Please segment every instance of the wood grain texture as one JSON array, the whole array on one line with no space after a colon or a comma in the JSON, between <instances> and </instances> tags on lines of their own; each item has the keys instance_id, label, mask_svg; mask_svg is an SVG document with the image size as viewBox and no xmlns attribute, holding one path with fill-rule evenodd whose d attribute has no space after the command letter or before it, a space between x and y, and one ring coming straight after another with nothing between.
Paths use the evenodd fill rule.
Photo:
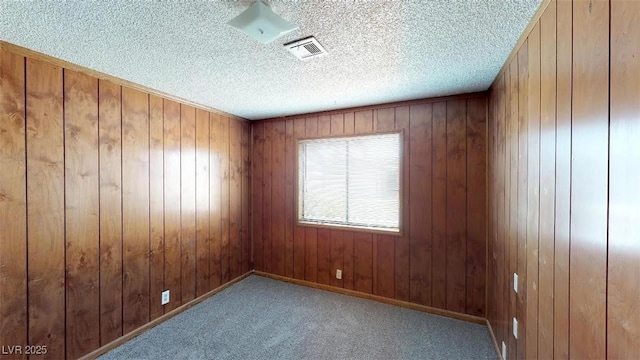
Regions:
<instances>
[{"instance_id":1,"label":"wood grain texture","mask_svg":"<svg viewBox=\"0 0 640 360\"><path fill-rule=\"evenodd\" d=\"M518 71L517 65L518 59L517 57L510 63L507 80L507 92L506 107L507 121L505 137L506 147L506 181L505 190L506 194L505 205L507 219L506 224L506 247L505 251L507 279L512 279L514 274L517 270L517 233L518 227L517 194L518 154L519 156L518 145ZM507 316L505 333L508 338L507 347L507 357L514 359L517 355L517 349L519 344L513 335L513 325L512 318L517 317L517 295L507 287L505 294L505 300ZM519 283L526 284L526 274L519 273Z\"/></svg>"},{"instance_id":2,"label":"wood grain texture","mask_svg":"<svg viewBox=\"0 0 640 360\"><path fill-rule=\"evenodd\" d=\"M239 122L241 127L241 149L242 153L241 164L241 214L241 270L240 274L242 275L253 269L250 258L251 256L251 207L250 202L251 192L251 188L250 184L251 180L250 143L251 139L251 130L250 123L246 122Z\"/></svg>"},{"instance_id":3,"label":"wood grain texture","mask_svg":"<svg viewBox=\"0 0 640 360\"><path fill-rule=\"evenodd\" d=\"M345 231L343 235L343 244L344 248L343 259L343 285L345 289L354 289L354 232L350 231ZM355 131L354 112L345 112L343 120L343 130L345 135L349 135L354 134Z\"/></svg>"},{"instance_id":4,"label":"wood grain texture","mask_svg":"<svg viewBox=\"0 0 640 360\"><path fill-rule=\"evenodd\" d=\"M263 203L263 171L264 127L264 123L259 123L253 126L253 144L252 161L253 165L252 176L252 208L254 216L252 218L253 223L252 225L253 233L252 233L254 268L261 271L264 268L263 263L263 247L264 243L263 238L263 213L262 209Z\"/></svg>"},{"instance_id":5,"label":"wood grain texture","mask_svg":"<svg viewBox=\"0 0 640 360\"><path fill-rule=\"evenodd\" d=\"M222 198L221 193L222 189L221 184L221 143L220 132L221 124L220 115L214 113L210 113L210 132L209 136L210 142L209 154L210 178L210 208L209 215L210 235L211 239L210 244L210 254L211 258L210 269L210 279L211 281L210 288L215 289L222 284L221 271L221 258L222 254L221 241L221 218Z\"/></svg>"},{"instance_id":6,"label":"wood grain texture","mask_svg":"<svg viewBox=\"0 0 640 360\"><path fill-rule=\"evenodd\" d=\"M165 289L170 291L170 302L164 306L166 313L175 309L181 305L181 257L180 253L181 243L181 174L180 170L181 164L180 150L181 146L181 134L180 104L169 100L164 100L164 221L164 258L164 267Z\"/></svg>"},{"instance_id":7,"label":"wood grain texture","mask_svg":"<svg viewBox=\"0 0 640 360\"><path fill-rule=\"evenodd\" d=\"M440 308L446 308L446 293L447 285L446 281L447 239L447 215L448 213L447 202L447 102L433 103L433 133L432 154L433 158L432 181L432 210L433 226L431 230L433 262L432 263L432 287L431 302L432 306ZM435 210L440 208L440 212Z\"/></svg>"},{"instance_id":8,"label":"wood grain texture","mask_svg":"<svg viewBox=\"0 0 640 360\"><path fill-rule=\"evenodd\" d=\"M526 335L526 349L522 356L537 358L538 332L538 289L539 219L540 211L539 202L540 196L539 192L540 186L540 113L541 101L540 86L541 74L540 47L540 24L533 28L528 40L528 74L529 84L525 91L529 93L528 109L523 109L528 117L528 124L523 124L523 131L527 144L526 186L524 212L527 216L523 220L526 231L526 255L518 261L524 263L525 267L519 268L519 272L526 271L526 285L525 289L526 305L521 307L526 310L526 320L531 319L524 324ZM524 180L520 183L524 186Z\"/></svg>"},{"instance_id":9,"label":"wood grain texture","mask_svg":"<svg viewBox=\"0 0 640 360\"><path fill-rule=\"evenodd\" d=\"M250 123L233 120L239 131L230 139L228 119L183 105L185 122L181 122L181 104L90 76L83 72L60 68L47 62L7 52L3 42L0 51L0 150L0 225L4 227L0 235L0 311L2 315L0 338L3 346L28 344L46 346L49 358L75 358L94 353L97 348L138 332L183 305L182 290L192 288L192 296L208 296L212 288L224 286L221 281L221 262L226 261L228 277L230 254L227 246L224 260L210 256L221 253L221 209L230 207L228 173L230 140L236 143L237 200L238 253L235 259L241 272L249 269L249 144ZM170 304L160 305L160 294L165 288L171 291ZM183 266L183 248L191 252L188 264ZM227 166L226 190L220 170ZM210 242L209 231L217 232L217 243ZM217 281L206 273L211 268L216 269ZM207 174L212 163L216 165L215 177Z\"/></svg>"},{"instance_id":10,"label":"wood grain texture","mask_svg":"<svg viewBox=\"0 0 640 360\"><path fill-rule=\"evenodd\" d=\"M99 80L99 125L100 207L100 345L104 345L122 336L122 169L121 90L119 86L104 80Z\"/></svg>"},{"instance_id":11,"label":"wood grain texture","mask_svg":"<svg viewBox=\"0 0 640 360\"><path fill-rule=\"evenodd\" d=\"M272 272L272 256L273 234L272 209L273 205L272 192L273 163L272 154L274 129L272 124L268 123L264 125L264 137L262 161L263 161L263 175L262 188L263 196L262 211L259 216L262 216L262 225L263 229L262 236L262 247L263 259L262 268L267 272Z\"/></svg>"},{"instance_id":12,"label":"wood grain texture","mask_svg":"<svg viewBox=\"0 0 640 360\"><path fill-rule=\"evenodd\" d=\"M306 252L305 237L305 228L300 226L294 225L294 249L293 251L294 271L293 278L303 280L305 279L306 264L305 261ZM306 129L306 121L302 118L298 120L294 120L294 141L296 141L295 147L297 147L297 140L305 137ZM294 204L295 207L293 212L295 217L294 220L294 224L297 223L298 210L298 205ZM297 190L297 184L293 189ZM298 168L296 164L296 172ZM294 153L297 153L297 148ZM299 161L296 158L295 161Z\"/></svg>"},{"instance_id":13,"label":"wood grain texture","mask_svg":"<svg viewBox=\"0 0 640 360\"><path fill-rule=\"evenodd\" d=\"M227 283L230 279L230 215L230 170L230 131L229 118L220 115L219 120L219 140L220 168L219 172L221 188L221 241L220 239L221 255L221 283Z\"/></svg>"},{"instance_id":14,"label":"wood grain texture","mask_svg":"<svg viewBox=\"0 0 640 360\"><path fill-rule=\"evenodd\" d=\"M128 333L143 325L149 321L149 128L148 95L138 91L122 87L122 195L123 231L123 334Z\"/></svg>"},{"instance_id":15,"label":"wood grain texture","mask_svg":"<svg viewBox=\"0 0 640 360\"><path fill-rule=\"evenodd\" d=\"M195 147L196 151L195 195L196 201L196 254L197 258L196 263L196 298L211 290L211 260L210 251L211 247L210 226L210 196L209 192L210 184L209 172L210 122L209 113L203 110L196 109L196 129L195 133L196 139Z\"/></svg>"},{"instance_id":16,"label":"wood grain texture","mask_svg":"<svg viewBox=\"0 0 640 360\"><path fill-rule=\"evenodd\" d=\"M162 98L150 94L149 99L149 198L150 234L149 257L149 267L150 287L149 291L150 321L164 315L164 308L160 301L162 293L165 289L164 274L164 152L164 102Z\"/></svg>"},{"instance_id":17,"label":"wood grain texture","mask_svg":"<svg viewBox=\"0 0 640 360\"><path fill-rule=\"evenodd\" d=\"M344 272L344 231L340 230L332 230L330 233L330 259L331 263L330 274L330 285L340 287L344 287L344 277L339 279L335 276L338 269ZM339 136L344 134L344 114L333 114L330 119L330 131L332 136ZM290 124L288 120L286 124Z\"/></svg>"},{"instance_id":18,"label":"wood grain texture","mask_svg":"<svg viewBox=\"0 0 640 360\"><path fill-rule=\"evenodd\" d=\"M552 2L541 18L540 23L541 38L540 65L540 179L539 258L539 297L537 353L539 358L553 358L554 327L554 265L555 190L556 162L555 156L556 130L556 2Z\"/></svg>"},{"instance_id":19,"label":"wood grain texture","mask_svg":"<svg viewBox=\"0 0 640 360\"><path fill-rule=\"evenodd\" d=\"M64 196L64 142L63 99L63 69L36 60L26 59L26 96L27 162L27 219L28 237L27 241L28 267L28 344L37 344L47 347L48 356L54 358L64 358L66 353L65 348L65 244L64 231L65 219Z\"/></svg>"},{"instance_id":20,"label":"wood grain texture","mask_svg":"<svg viewBox=\"0 0 640 360\"><path fill-rule=\"evenodd\" d=\"M318 252L317 239L317 229L309 227L304 228L305 236L305 280L315 282L317 281L318 269L317 250ZM318 130L317 117L309 117L305 119L305 138L314 137L318 135Z\"/></svg>"},{"instance_id":21,"label":"wood grain texture","mask_svg":"<svg viewBox=\"0 0 640 360\"><path fill-rule=\"evenodd\" d=\"M0 50L0 122L0 192L0 229L0 264L13 264L10 266L0 266L0 315L0 344L28 344L27 331L28 327L27 304L27 264L26 260L27 248L26 179L25 66L25 57ZM0 353L0 359L9 358ZM26 358L26 355L18 358Z\"/></svg>"},{"instance_id":22,"label":"wood grain texture","mask_svg":"<svg viewBox=\"0 0 640 360\"><path fill-rule=\"evenodd\" d=\"M556 107L557 111L556 138L556 160L555 237L554 260L554 358L565 359L569 357L569 265L570 243L571 185L571 162L572 84L572 3L560 1L557 5L557 66L557 77L556 84L557 90Z\"/></svg>"},{"instance_id":23,"label":"wood grain texture","mask_svg":"<svg viewBox=\"0 0 640 360\"><path fill-rule=\"evenodd\" d=\"M195 298L196 294L196 182L196 129L195 108L188 106L180 105L181 131L181 142L180 149L181 165L180 169L181 177L180 185L181 203L180 223L181 231L181 240L180 244L181 258L181 290L180 294L182 303L186 303Z\"/></svg>"},{"instance_id":24,"label":"wood grain texture","mask_svg":"<svg viewBox=\"0 0 640 360\"><path fill-rule=\"evenodd\" d=\"M317 236L317 269L318 273L317 278L318 283L328 285L330 284L332 276L331 269L331 234L329 229L318 229ZM328 137L331 133L331 119L329 115L318 116L317 125L317 136Z\"/></svg>"},{"instance_id":25,"label":"wood grain texture","mask_svg":"<svg viewBox=\"0 0 640 360\"><path fill-rule=\"evenodd\" d=\"M262 158L262 168L271 178L282 172L272 165L274 161L273 150L284 148L284 159L297 156L295 146L288 146L289 142L304 138L358 134L371 134L399 130L403 136L402 165L403 196L402 201L402 237L353 230L293 226L292 231L293 277L324 285L335 286L383 297L446 308L447 282L450 272L447 268L447 218L455 218L460 222L462 231L457 228L459 243L474 249L474 253L449 249L452 264L457 262L459 302L459 311L485 314L486 248L484 216L486 199L484 194L468 194L467 172L482 179L473 179L474 186L485 187L486 99L462 96L452 101L447 112L447 102L435 102L430 99L409 104L392 104L386 107L356 109L253 122L254 134L266 128L264 143L254 142L253 159ZM264 231L266 219L283 213L271 211L276 202L275 193L284 190L286 199L288 173L285 168L285 180L268 183L269 194L262 192L260 211L253 218L254 229L260 222ZM271 251L275 243L264 236L260 239L254 238L256 253L263 248ZM447 134L448 115L458 118L458 135L451 137ZM273 255L263 255L265 273L275 274ZM448 175L455 169L463 180L463 186L451 187ZM460 149L457 160L448 165L447 143L452 148ZM290 212L285 207L285 224L296 221L297 203ZM459 201L456 207L447 207L447 191ZM284 126L285 138L273 135L277 126ZM473 210L482 214L476 219L466 219ZM343 279L335 279L335 271L342 269ZM472 104L467 112L467 99L475 99ZM466 293L478 295L478 299L469 299ZM473 235L466 233L466 226L473 228ZM471 211L467 206L467 200L476 207ZM285 264L290 251L285 246ZM268 158L264 156L264 149L270 149ZM466 156L469 151L477 151L477 154ZM466 265L468 257L473 265Z\"/></svg>"},{"instance_id":26,"label":"wood grain texture","mask_svg":"<svg viewBox=\"0 0 640 360\"><path fill-rule=\"evenodd\" d=\"M285 183L285 142L286 122L278 122L273 124L271 159L271 168L272 166L271 179L272 187L271 228L272 272L279 275L285 275L285 199L284 186L280 186ZM273 186L275 184L279 185Z\"/></svg>"},{"instance_id":27,"label":"wood grain texture","mask_svg":"<svg viewBox=\"0 0 640 360\"><path fill-rule=\"evenodd\" d=\"M431 236L432 220L432 154L431 150L432 144L432 104L427 104L410 106L409 149L409 172L410 176L409 181L410 187L405 191L409 191L410 203L409 231L410 237L410 302L431 306L432 283L432 240Z\"/></svg>"},{"instance_id":28,"label":"wood grain texture","mask_svg":"<svg viewBox=\"0 0 640 360\"><path fill-rule=\"evenodd\" d=\"M373 270L375 275L376 283L374 287L374 294L390 298L394 298L395 288L395 252L394 243L399 237L379 234L375 236L375 248L376 250L374 259L376 260ZM376 110L375 123L374 131L378 131L382 132L393 131L395 126L395 107Z\"/></svg>"},{"instance_id":29,"label":"wood grain texture","mask_svg":"<svg viewBox=\"0 0 640 360\"><path fill-rule=\"evenodd\" d=\"M241 176L242 157L241 148L241 128L239 123L229 119L229 207L230 211L229 218L229 275L231 280L241 274L241 223L242 219L241 214L241 200L242 181Z\"/></svg>"},{"instance_id":30,"label":"wood grain texture","mask_svg":"<svg viewBox=\"0 0 640 360\"><path fill-rule=\"evenodd\" d=\"M98 132L98 80L82 74L66 70L64 74L65 186L66 294L66 357L77 358L100 346L99 328L93 324L99 323L99 177Z\"/></svg>"},{"instance_id":31,"label":"wood grain texture","mask_svg":"<svg viewBox=\"0 0 640 360\"><path fill-rule=\"evenodd\" d=\"M640 157L640 124L638 120L640 116L640 4L636 2L611 1L611 31L610 116L609 213L607 312L607 357L612 359L617 358L640 358L640 308L637 300L640 296L640 285L636 276L640 273L640 245L637 240L640 229L640 213L637 208L640 203L640 173L637 162Z\"/></svg>"},{"instance_id":32,"label":"wood grain texture","mask_svg":"<svg viewBox=\"0 0 640 360\"><path fill-rule=\"evenodd\" d=\"M446 309L464 313L466 306L466 273L465 269L466 257L466 146L466 104L464 100L453 100L447 102L447 184L446 197L448 214L458 214L454 216L447 216L446 224L447 244L446 256L447 260L446 271Z\"/></svg>"},{"instance_id":33,"label":"wood grain texture","mask_svg":"<svg viewBox=\"0 0 640 360\"><path fill-rule=\"evenodd\" d=\"M466 195L467 199L466 215L467 239L466 268L466 308L465 313L480 316L486 316L486 259L487 255L486 222L487 217L486 202L486 191L481 190L487 188L486 178L487 132L487 125L486 121L487 105L485 99L467 99L466 125L467 129L467 176L468 182Z\"/></svg>"},{"instance_id":34,"label":"wood grain texture","mask_svg":"<svg viewBox=\"0 0 640 360\"><path fill-rule=\"evenodd\" d=\"M407 130L410 124L410 106L400 106L394 108L395 116L394 130L402 130L402 141L403 167L401 177L403 184L402 207L402 215L404 232L402 237L395 238L394 257L394 286L395 298L402 301L409 301L410 297L410 265L409 261L410 253L410 231L408 221L410 217L410 193L406 190L410 188L409 164L410 160L410 137Z\"/></svg>"},{"instance_id":35,"label":"wood grain texture","mask_svg":"<svg viewBox=\"0 0 640 360\"><path fill-rule=\"evenodd\" d=\"M367 293L372 293L373 285L373 234L359 232L354 234L354 243L353 247L354 255L354 290ZM371 133L373 130L373 110L354 112L354 134L362 134Z\"/></svg>"},{"instance_id":36,"label":"wood grain texture","mask_svg":"<svg viewBox=\"0 0 640 360\"><path fill-rule=\"evenodd\" d=\"M608 110L609 55L608 51L609 37L609 4L605 2L590 3L578 1L573 5L573 61L572 124L571 237L570 266L570 356L576 358L606 358L606 303L608 180Z\"/></svg>"},{"instance_id":37,"label":"wood grain texture","mask_svg":"<svg viewBox=\"0 0 640 360\"><path fill-rule=\"evenodd\" d=\"M295 203L295 189L297 188L294 184L297 178L295 172L297 168L296 163L296 153L295 127L293 118L285 122L285 185L284 194L285 202L284 206L285 210L284 218L285 226L284 230L285 252L285 276L291 278L295 277L295 260L294 262L295 246L294 237L297 211L297 207Z\"/></svg>"}]
</instances>

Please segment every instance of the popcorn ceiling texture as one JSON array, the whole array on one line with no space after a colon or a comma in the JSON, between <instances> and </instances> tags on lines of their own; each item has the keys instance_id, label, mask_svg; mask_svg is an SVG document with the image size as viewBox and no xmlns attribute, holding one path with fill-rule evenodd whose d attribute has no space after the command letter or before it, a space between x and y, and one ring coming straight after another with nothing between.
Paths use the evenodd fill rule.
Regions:
<instances>
[{"instance_id":1,"label":"popcorn ceiling texture","mask_svg":"<svg viewBox=\"0 0 640 360\"><path fill-rule=\"evenodd\" d=\"M276 0L268 2L274 11L300 28L267 45L261 44L227 25L227 21L246 9L254 0L226 1L144 1L140 0L112 1L0 1L0 39L207 106L249 119L259 119L381 103L486 90L502 66L539 5L539 0L408 0L402 1L358 0ZM312 35L329 51L327 56L305 62L298 61L281 44Z\"/></svg>"}]
</instances>

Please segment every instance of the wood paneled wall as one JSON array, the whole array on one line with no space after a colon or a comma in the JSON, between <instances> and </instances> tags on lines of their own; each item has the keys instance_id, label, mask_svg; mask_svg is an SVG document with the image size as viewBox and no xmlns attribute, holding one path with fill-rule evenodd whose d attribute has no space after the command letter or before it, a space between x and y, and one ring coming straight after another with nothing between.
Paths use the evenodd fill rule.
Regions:
<instances>
[{"instance_id":1,"label":"wood paneled wall","mask_svg":"<svg viewBox=\"0 0 640 360\"><path fill-rule=\"evenodd\" d=\"M112 341L172 310L247 272L250 268L249 215L249 123L181 104L0 49L0 343L8 351L9 346L42 345L47 347L47 359L76 358ZM171 303L160 306L161 291L171 290Z\"/></svg>"},{"instance_id":2,"label":"wood paneled wall","mask_svg":"<svg viewBox=\"0 0 640 360\"><path fill-rule=\"evenodd\" d=\"M640 1L584 1L551 1L514 58L497 78L490 91L489 112L489 211L488 318L498 340L507 344L508 358L550 359L557 358L631 359L640 357L640 199L638 163L640 156ZM518 340L512 334L512 320L515 316L519 321ZM519 294L513 291L513 273L519 274Z\"/></svg>"},{"instance_id":3,"label":"wood paneled wall","mask_svg":"<svg viewBox=\"0 0 640 360\"><path fill-rule=\"evenodd\" d=\"M486 253L486 98L483 94L453 98L348 110L253 122L253 185L252 189L254 258L256 270L440 308L485 317ZM378 235L365 232L296 226L294 196L296 142L299 138L384 132L394 129L403 130L403 236ZM335 278L336 269L343 269L343 279Z\"/></svg>"}]
</instances>

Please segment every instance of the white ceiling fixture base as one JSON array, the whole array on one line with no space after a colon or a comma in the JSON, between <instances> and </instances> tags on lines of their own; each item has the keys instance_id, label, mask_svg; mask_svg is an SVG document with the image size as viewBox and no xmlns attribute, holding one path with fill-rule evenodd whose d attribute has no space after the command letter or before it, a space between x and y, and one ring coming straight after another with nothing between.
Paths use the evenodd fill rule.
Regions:
<instances>
[{"instance_id":1,"label":"white ceiling fixture base","mask_svg":"<svg viewBox=\"0 0 640 360\"><path fill-rule=\"evenodd\" d=\"M287 33L297 29L297 27L288 22L274 12L266 5L261 0L257 0L256 2L238 16L227 22L227 24L250 36L261 43L266 44L271 42Z\"/></svg>"}]
</instances>

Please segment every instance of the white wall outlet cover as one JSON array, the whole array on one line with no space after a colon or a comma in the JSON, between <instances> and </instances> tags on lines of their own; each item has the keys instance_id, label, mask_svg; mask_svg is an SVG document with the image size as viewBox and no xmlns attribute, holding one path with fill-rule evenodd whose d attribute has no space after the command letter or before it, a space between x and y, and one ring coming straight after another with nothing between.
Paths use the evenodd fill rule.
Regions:
<instances>
[{"instance_id":1,"label":"white wall outlet cover","mask_svg":"<svg viewBox=\"0 0 640 360\"><path fill-rule=\"evenodd\" d=\"M165 290L167 291L163 291L161 297L161 305L165 305L170 302L170 290Z\"/></svg>"},{"instance_id":2,"label":"white wall outlet cover","mask_svg":"<svg viewBox=\"0 0 640 360\"><path fill-rule=\"evenodd\" d=\"M503 360L506 360L507 358L507 350L505 342L503 340L502 345L502 349L501 347L502 355Z\"/></svg>"},{"instance_id":3,"label":"white wall outlet cover","mask_svg":"<svg viewBox=\"0 0 640 360\"><path fill-rule=\"evenodd\" d=\"M514 316L513 321L513 334L516 339L518 339L518 322L516 318Z\"/></svg>"},{"instance_id":4,"label":"white wall outlet cover","mask_svg":"<svg viewBox=\"0 0 640 360\"><path fill-rule=\"evenodd\" d=\"M342 279L342 271L341 269L337 269L336 272L336 278L338 279Z\"/></svg>"},{"instance_id":5,"label":"white wall outlet cover","mask_svg":"<svg viewBox=\"0 0 640 360\"><path fill-rule=\"evenodd\" d=\"M518 293L518 275L519 274L515 273L513 275L513 287L515 292Z\"/></svg>"}]
</instances>

